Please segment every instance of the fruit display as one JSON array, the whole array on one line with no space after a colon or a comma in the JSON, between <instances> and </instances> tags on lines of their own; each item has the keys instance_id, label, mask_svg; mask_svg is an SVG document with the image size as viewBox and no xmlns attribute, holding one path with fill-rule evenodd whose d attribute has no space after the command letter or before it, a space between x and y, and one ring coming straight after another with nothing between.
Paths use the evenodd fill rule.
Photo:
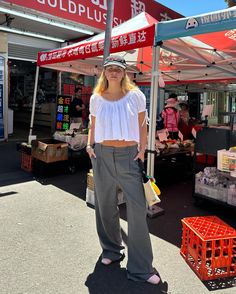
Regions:
<instances>
[{"instance_id":1,"label":"fruit display","mask_svg":"<svg viewBox=\"0 0 236 294\"><path fill-rule=\"evenodd\" d=\"M186 140L182 141L178 140L169 140L160 142L159 140L156 140L155 147L157 153L166 153L172 151L181 151L185 150L190 151L188 150L193 150L194 144L193 140Z\"/></svg>"}]
</instances>

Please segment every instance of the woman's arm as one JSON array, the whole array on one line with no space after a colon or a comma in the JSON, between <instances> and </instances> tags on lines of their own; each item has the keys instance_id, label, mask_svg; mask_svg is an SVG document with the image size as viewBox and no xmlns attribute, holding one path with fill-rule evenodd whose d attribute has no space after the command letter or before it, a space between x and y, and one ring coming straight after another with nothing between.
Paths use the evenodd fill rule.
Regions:
<instances>
[{"instance_id":1,"label":"woman's arm","mask_svg":"<svg viewBox=\"0 0 236 294\"><path fill-rule=\"evenodd\" d=\"M139 127L140 140L139 145L139 151L137 155L134 160L141 159L144 163L144 158L147 141L147 130L146 115L146 111L142 112L141 111L138 115Z\"/></svg>"},{"instance_id":2,"label":"woman's arm","mask_svg":"<svg viewBox=\"0 0 236 294\"><path fill-rule=\"evenodd\" d=\"M95 133L95 127L96 119L95 117L91 115L90 126L89 125L88 138L86 150L90 158L93 157L97 158L96 157L96 156L94 152L93 146L95 142L94 131Z\"/></svg>"}]
</instances>

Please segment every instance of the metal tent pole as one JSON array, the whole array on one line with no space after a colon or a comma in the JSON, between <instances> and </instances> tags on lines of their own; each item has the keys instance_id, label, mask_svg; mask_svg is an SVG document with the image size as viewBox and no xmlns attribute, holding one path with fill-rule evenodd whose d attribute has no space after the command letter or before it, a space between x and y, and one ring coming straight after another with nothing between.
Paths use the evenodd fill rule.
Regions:
<instances>
[{"instance_id":1,"label":"metal tent pole","mask_svg":"<svg viewBox=\"0 0 236 294\"><path fill-rule=\"evenodd\" d=\"M33 98L32 109L31 116L30 129L29 133L28 142L29 143L31 142L31 138L33 129L34 120L35 110L36 100L38 84L39 70L39 66L37 66L36 69L35 81L34 90Z\"/></svg>"},{"instance_id":2,"label":"metal tent pole","mask_svg":"<svg viewBox=\"0 0 236 294\"><path fill-rule=\"evenodd\" d=\"M148 143L148 147L147 170L147 174L150 176L154 177L155 154L155 150L156 128L156 121L158 100L159 86L159 68L160 50L160 46L154 46L153 49L152 73L151 86L150 109L150 121L149 126ZM164 213L164 209L163 209L156 205L147 208L147 215L152 218L156 216L161 215Z\"/></svg>"},{"instance_id":3,"label":"metal tent pole","mask_svg":"<svg viewBox=\"0 0 236 294\"><path fill-rule=\"evenodd\" d=\"M108 55L109 57L110 51L110 44L112 28L113 19L114 5L114 0L109 0L107 4L107 13L106 26L105 35L104 46L104 50L103 63Z\"/></svg>"},{"instance_id":4,"label":"metal tent pole","mask_svg":"<svg viewBox=\"0 0 236 294\"><path fill-rule=\"evenodd\" d=\"M158 92L158 86L159 88L158 81L159 76L158 72L159 64L160 50L160 46L156 46L158 47L153 47L153 53L152 72L151 87L150 108L150 121L149 128L148 145L148 149L147 170L147 174L151 176L154 176L155 147L156 127L157 106Z\"/></svg>"}]
</instances>

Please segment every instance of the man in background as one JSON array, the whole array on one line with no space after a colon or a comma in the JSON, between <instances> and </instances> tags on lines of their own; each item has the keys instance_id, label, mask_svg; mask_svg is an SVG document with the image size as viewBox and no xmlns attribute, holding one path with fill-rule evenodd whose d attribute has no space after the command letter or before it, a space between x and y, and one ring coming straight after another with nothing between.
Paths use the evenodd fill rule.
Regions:
<instances>
[{"instance_id":1,"label":"man in background","mask_svg":"<svg viewBox=\"0 0 236 294\"><path fill-rule=\"evenodd\" d=\"M85 108L85 106L83 102L81 96L82 98L82 88L80 87L76 87L75 89L75 93L72 101L70 105L70 122L73 123L81 123L82 126L82 113Z\"/></svg>"}]
</instances>

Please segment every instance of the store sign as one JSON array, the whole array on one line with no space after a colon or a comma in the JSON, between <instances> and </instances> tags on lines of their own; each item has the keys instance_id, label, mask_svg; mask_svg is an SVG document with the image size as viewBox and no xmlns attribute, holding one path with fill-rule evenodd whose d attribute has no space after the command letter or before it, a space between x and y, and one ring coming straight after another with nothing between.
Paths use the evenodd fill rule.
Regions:
<instances>
[{"instance_id":1,"label":"store sign","mask_svg":"<svg viewBox=\"0 0 236 294\"><path fill-rule=\"evenodd\" d=\"M57 97L57 101L56 106L57 107L56 112L56 130L59 131L64 131L69 129L70 125L69 107L71 102L71 96L62 95L58 95Z\"/></svg>"},{"instance_id":2,"label":"store sign","mask_svg":"<svg viewBox=\"0 0 236 294\"><path fill-rule=\"evenodd\" d=\"M105 28L107 13L107 8L108 0L33 0L29 1L21 0L5 0L3 1L25 7L65 19L74 21L84 25L87 25L93 28L104 30ZM144 11L145 11L159 21L173 19L181 17L181 15L153 0L120 0L115 2L113 22L113 26L116 26Z\"/></svg>"},{"instance_id":3,"label":"store sign","mask_svg":"<svg viewBox=\"0 0 236 294\"><path fill-rule=\"evenodd\" d=\"M0 56L0 139L4 138L4 127L3 112L3 108L4 90L4 58Z\"/></svg>"}]
</instances>

